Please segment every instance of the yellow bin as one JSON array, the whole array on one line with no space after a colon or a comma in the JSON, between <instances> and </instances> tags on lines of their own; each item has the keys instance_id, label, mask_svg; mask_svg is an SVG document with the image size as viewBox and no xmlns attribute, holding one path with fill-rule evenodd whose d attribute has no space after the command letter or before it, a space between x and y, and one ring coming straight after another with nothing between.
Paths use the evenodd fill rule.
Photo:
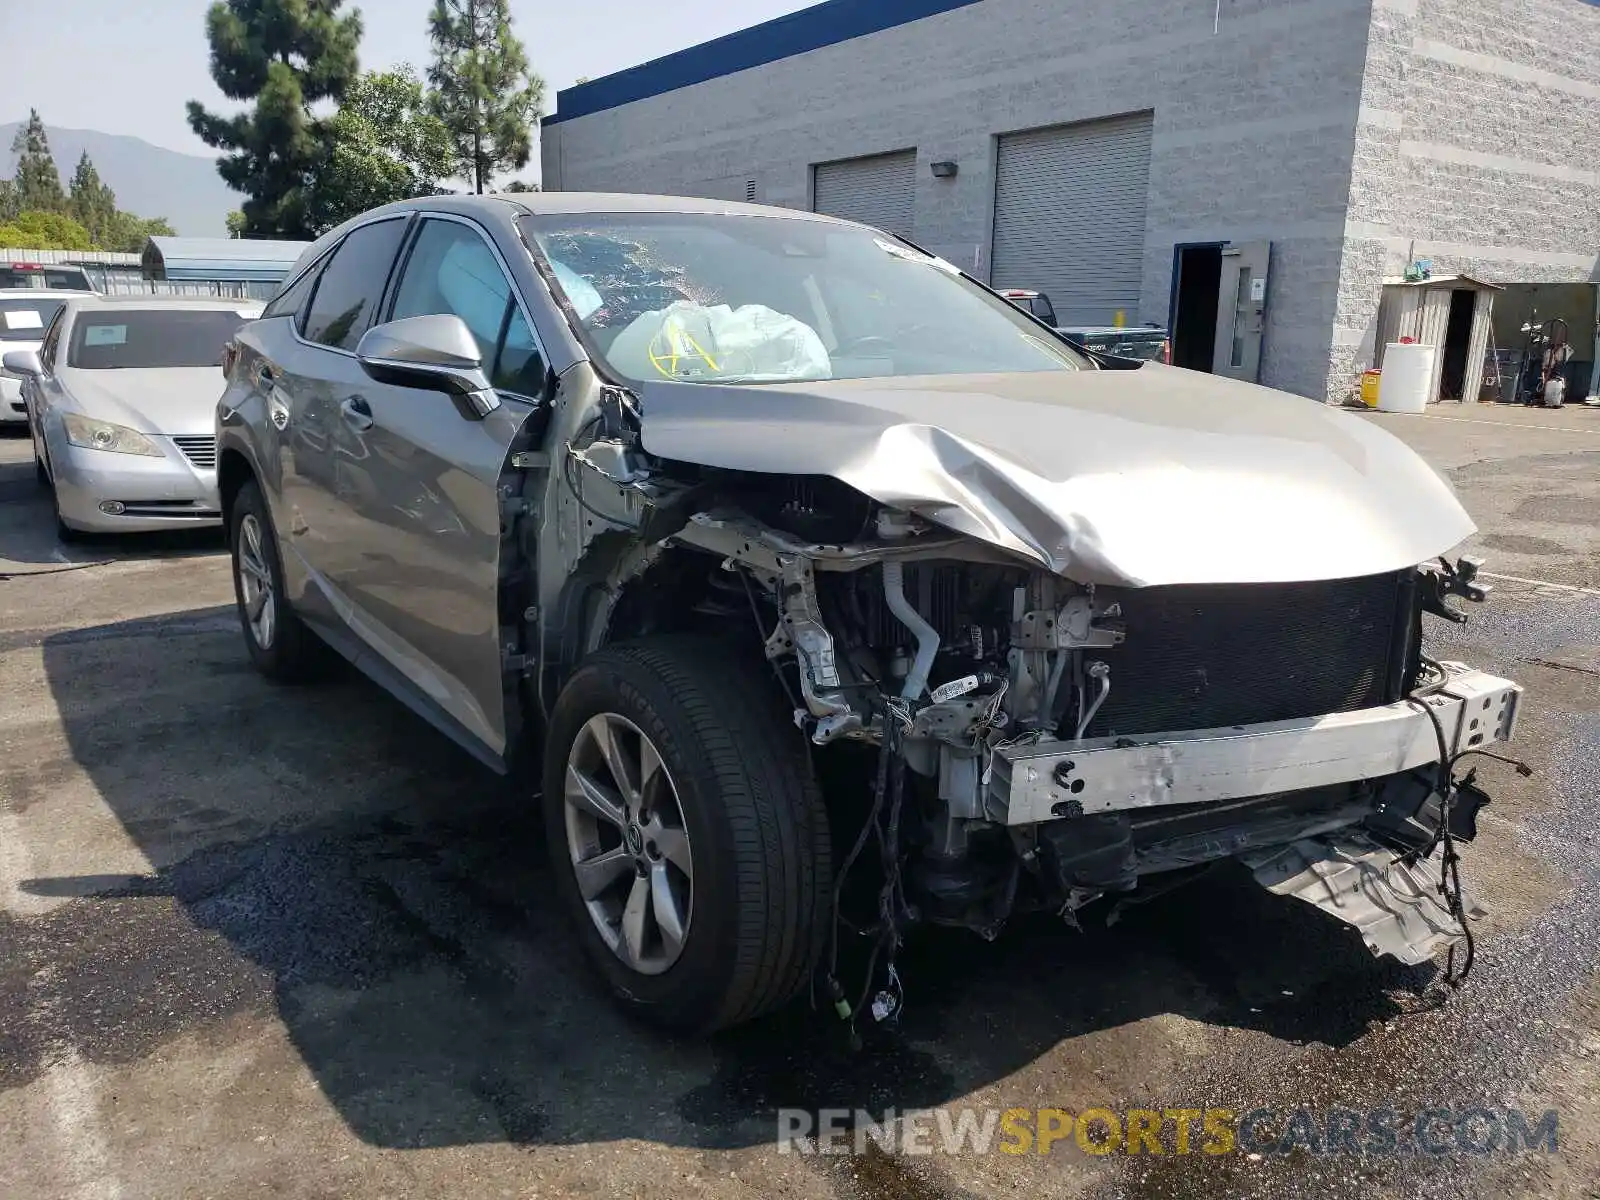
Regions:
<instances>
[{"instance_id":1,"label":"yellow bin","mask_svg":"<svg viewBox=\"0 0 1600 1200\"><path fill-rule=\"evenodd\" d=\"M1363 372L1361 379L1360 392L1361 400L1366 406L1375 408L1378 403L1381 371L1376 368Z\"/></svg>"}]
</instances>

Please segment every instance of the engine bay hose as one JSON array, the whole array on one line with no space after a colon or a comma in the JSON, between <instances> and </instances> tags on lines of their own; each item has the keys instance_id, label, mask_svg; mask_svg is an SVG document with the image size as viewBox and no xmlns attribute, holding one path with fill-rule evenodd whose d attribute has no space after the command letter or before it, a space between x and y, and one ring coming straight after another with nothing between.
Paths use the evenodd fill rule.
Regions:
<instances>
[{"instance_id":1,"label":"engine bay hose","mask_svg":"<svg viewBox=\"0 0 1600 1200\"><path fill-rule=\"evenodd\" d=\"M917 651L902 688L901 697L909 701L918 700L926 689L926 684L940 646L939 634L912 606L905 595L903 563L891 559L882 565L885 600L889 609L902 624L914 634L917 642Z\"/></svg>"},{"instance_id":2,"label":"engine bay hose","mask_svg":"<svg viewBox=\"0 0 1600 1200\"><path fill-rule=\"evenodd\" d=\"M1090 678L1099 681L1098 693L1081 716L1075 732L1075 740L1082 740L1087 730L1107 698L1111 688L1109 665L1101 661L1095 661L1088 664L1087 673Z\"/></svg>"}]
</instances>

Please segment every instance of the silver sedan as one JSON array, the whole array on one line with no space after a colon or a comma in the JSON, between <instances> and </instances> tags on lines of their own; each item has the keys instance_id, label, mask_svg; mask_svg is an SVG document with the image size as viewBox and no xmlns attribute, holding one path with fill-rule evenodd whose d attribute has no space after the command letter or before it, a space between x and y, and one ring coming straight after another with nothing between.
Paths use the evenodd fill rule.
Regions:
<instances>
[{"instance_id":1,"label":"silver sedan","mask_svg":"<svg viewBox=\"0 0 1600 1200\"><path fill-rule=\"evenodd\" d=\"M85 532L143 532L180 527L213 526L220 522L212 413L224 386L221 364L224 347L240 327L260 314L260 306L241 301L146 298L68 299L56 313L38 349L5 353L3 366L20 378L40 482L53 488L59 536L65 541Z\"/></svg>"},{"instance_id":2,"label":"silver sedan","mask_svg":"<svg viewBox=\"0 0 1600 1200\"><path fill-rule=\"evenodd\" d=\"M0 354L26 350L37 351L50 323L68 298L75 297L93 300L98 295L91 291L66 291L24 287L20 288L0 288ZM26 419L26 411L21 394L21 379L0 367L0 426L11 424L21 425Z\"/></svg>"}]
</instances>

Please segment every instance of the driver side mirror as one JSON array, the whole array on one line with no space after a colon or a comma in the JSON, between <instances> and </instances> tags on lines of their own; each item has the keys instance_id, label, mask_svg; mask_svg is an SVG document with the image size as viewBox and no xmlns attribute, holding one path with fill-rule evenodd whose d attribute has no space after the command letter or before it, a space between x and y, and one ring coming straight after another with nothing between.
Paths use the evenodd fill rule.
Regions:
<instances>
[{"instance_id":1,"label":"driver side mirror","mask_svg":"<svg viewBox=\"0 0 1600 1200\"><path fill-rule=\"evenodd\" d=\"M481 420L501 404L483 368L482 356L476 339L462 319L454 314L431 314L400 319L370 328L359 341L355 354L366 374L377 382L402 387L445 392L453 398L464 417Z\"/></svg>"},{"instance_id":2,"label":"driver side mirror","mask_svg":"<svg viewBox=\"0 0 1600 1200\"><path fill-rule=\"evenodd\" d=\"M27 378L37 378L44 374L42 363L36 350L18 350L6 352L0 360L0 365L8 372L14 375Z\"/></svg>"}]
</instances>

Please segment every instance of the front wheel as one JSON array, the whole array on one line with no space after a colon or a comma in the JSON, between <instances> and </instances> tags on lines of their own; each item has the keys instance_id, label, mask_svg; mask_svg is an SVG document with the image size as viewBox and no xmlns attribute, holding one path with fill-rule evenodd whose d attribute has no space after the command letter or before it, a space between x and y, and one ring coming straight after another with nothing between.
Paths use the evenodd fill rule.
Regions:
<instances>
[{"instance_id":1,"label":"front wheel","mask_svg":"<svg viewBox=\"0 0 1600 1200\"><path fill-rule=\"evenodd\" d=\"M622 643L599 650L572 676L555 704L546 745L544 796L548 841L557 884L588 955L624 1006L656 1024L678 1032L703 1033L751 1019L787 1002L806 984L824 944L831 888L831 854L826 816L799 730L788 720L764 663L746 661L715 640L664 636Z\"/></svg>"},{"instance_id":2,"label":"front wheel","mask_svg":"<svg viewBox=\"0 0 1600 1200\"><path fill-rule=\"evenodd\" d=\"M281 559L266 503L255 481L245 482L234 499L229 527L229 537L237 607L249 655L261 675L278 682L303 682L321 675L329 652L289 606L284 589Z\"/></svg>"},{"instance_id":3,"label":"front wheel","mask_svg":"<svg viewBox=\"0 0 1600 1200\"><path fill-rule=\"evenodd\" d=\"M68 525L61 513L59 494L52 488L52 503L54 514L57 540L64 545L71 545L81 542L85 536L83 532Z\"/></svg>"}]
</instances>

